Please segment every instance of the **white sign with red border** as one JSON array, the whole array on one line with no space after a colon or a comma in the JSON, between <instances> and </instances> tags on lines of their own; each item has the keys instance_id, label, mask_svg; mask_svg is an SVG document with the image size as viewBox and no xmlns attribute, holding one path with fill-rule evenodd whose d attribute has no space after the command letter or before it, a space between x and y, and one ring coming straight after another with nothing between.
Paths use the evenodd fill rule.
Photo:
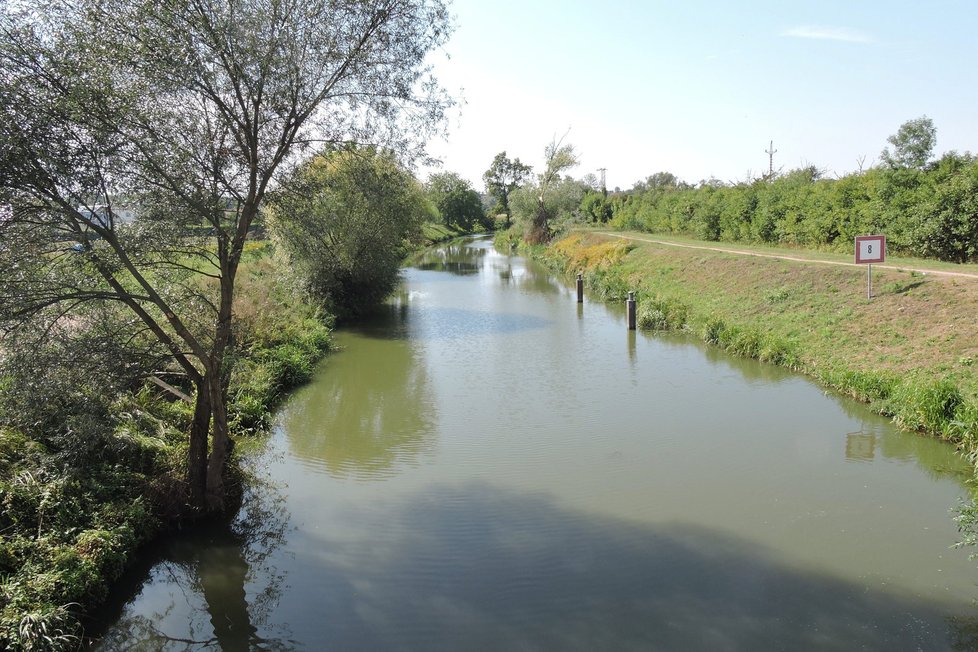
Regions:
<instances>
[{"instance_id":1,"label":"white sign with red border","mask_svg":"<svg viewBox=\"0 0 978 652\"><path fill-rule=\"evenodd\" d=\"M875 235L871 236L857 236L855 239L855 264L876 264L885 262L885 248L886 250L885 236L881 235Z\"/></svg>"}]
</instances>

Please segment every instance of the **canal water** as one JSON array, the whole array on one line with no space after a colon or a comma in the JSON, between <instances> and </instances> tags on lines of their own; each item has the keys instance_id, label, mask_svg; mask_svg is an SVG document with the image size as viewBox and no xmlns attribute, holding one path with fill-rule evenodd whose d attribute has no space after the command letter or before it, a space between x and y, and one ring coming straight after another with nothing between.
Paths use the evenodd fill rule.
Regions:
<instances>
[{"instance_id":1,"label":"canal water","mask_svg":"<svg viewBox=\"0 0 978 652\"><path fill-rule=\"evenodd\" d=\"M133 576L97 649L194 650L853 650L971 649L978 640L978 564L957 548L953 511L966 493L967 465L941 442L900 432L859 404L827 393L800 375L718 353L688 337L627 333L621 308L588 301L578 306L573 290L530 261L494 252L488 239L440 247L404 271L403 286L387 305L362 326L337 332L338 351L326 360L315 379L282 407L266 447L252 458L254 481L236 521L169 540Z\"/></svg>"}]
</instances>

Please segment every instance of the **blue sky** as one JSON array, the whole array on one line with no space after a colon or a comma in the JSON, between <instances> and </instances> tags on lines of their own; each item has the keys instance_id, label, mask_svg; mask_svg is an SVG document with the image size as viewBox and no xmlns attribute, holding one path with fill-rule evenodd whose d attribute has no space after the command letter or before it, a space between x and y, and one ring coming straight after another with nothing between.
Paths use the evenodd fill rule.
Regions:
<instances>
[{"instance_id":1,"label":"blue sky","mask_svg":"<svg viewBox=\"0 0 978 652\"><path fill-rule=\"evenodd\" d=\"M455 0L452 7L457 27L442 56L435 58L436 74L447 89L465 100L450 122L448 140L431 142L429 151L443 161L443 169L458 172L482 190L482 174L500 150L539 169L545 144L564 133L580 154L581 165L571 173L578 178L606 167L608 188L624 187L664 169L692 183L712 177L733 182L767 172L769 140L775 144L774 168L790 169L812 164L832 175L854 171L864 156L866 167L875 163L888 138L904 121L926 115L937 125L937 154L950 150L978 152L978 4L974 0L806 2L793 1L709 2L705 0L657 1Z\"/></svg>"}]
</instances>

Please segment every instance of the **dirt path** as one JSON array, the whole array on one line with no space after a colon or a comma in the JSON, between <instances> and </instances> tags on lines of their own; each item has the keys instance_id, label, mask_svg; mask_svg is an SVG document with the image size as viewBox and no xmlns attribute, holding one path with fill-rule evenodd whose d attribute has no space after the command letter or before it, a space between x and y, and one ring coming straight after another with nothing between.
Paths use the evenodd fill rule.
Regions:
<instances>
[{"instance_id":1,"label":"dirt path","mask_svg":"<svg viewBox=\"0 0 978 652\"><path fill-rule=\"evenodd\" d=\"M849 262L804 258L781 254L765 253L714 246L684 244L642 237L625 235L617 233L596 231L598 234L627 240L638 241L680 248L704 250L738 255L777 259L805 263L854 267L864 267L855 263ZM913 266L877 264L874 268L901 271L912 271L927 275L963 278L978 280L978 274L973 273L945 271Z\"/></svg>"}]
</instances>

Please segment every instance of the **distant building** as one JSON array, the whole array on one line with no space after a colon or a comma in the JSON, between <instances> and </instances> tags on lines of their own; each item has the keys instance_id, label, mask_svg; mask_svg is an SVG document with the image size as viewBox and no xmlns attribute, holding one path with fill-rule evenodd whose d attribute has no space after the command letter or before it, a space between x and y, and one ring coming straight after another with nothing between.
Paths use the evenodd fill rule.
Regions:
<instances>
[{"instance_id":1,"label":"distant building","mask_svg":"<svg viewBox=\"0 0 978 652\"><path fill-rule=\"evenodd\" d=\"M109 209L108 205L102 204L98 204L92 207L78 207L78 213L86 220L97 223L102 226L107 228L109 225ZM112 213L115 228L135 221L137 215L131 210L126 208L112 207Z\"/></svg>"}]
</instances>

